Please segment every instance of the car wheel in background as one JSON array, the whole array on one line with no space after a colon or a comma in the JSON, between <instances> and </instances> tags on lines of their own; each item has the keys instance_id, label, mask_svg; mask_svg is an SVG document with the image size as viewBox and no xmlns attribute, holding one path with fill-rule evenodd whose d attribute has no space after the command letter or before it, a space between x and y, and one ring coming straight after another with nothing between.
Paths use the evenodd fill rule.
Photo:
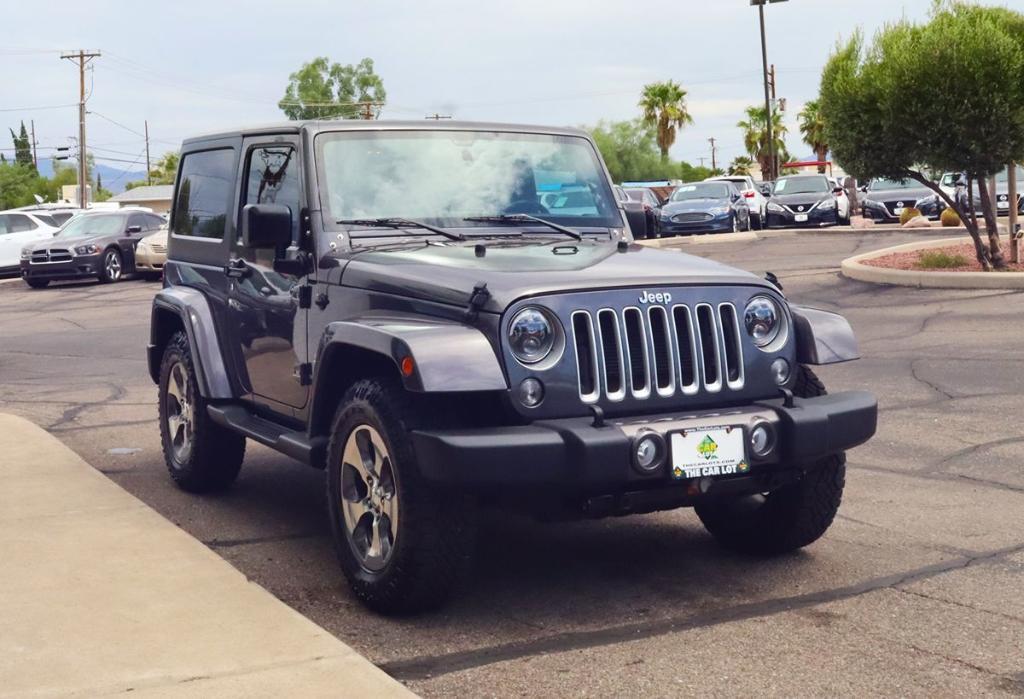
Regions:
<instances>
[{"instance_id":1,"label":"car wheel in background","mask_svg":"<svg viewBox=\"0 0 1024 699\"><path fill-rule=\"evenodd\" d=\"M46 279L38 279L26 278L25 281L28 286L34 289L41 289L47 287L50 281Z\"/></svg>"},{"instance_id":2,"label":"car wheel in background","mask_svg":"<svg viewBox=\"0 0 1024 699\"><path fill-rule=\"evenodd\" d=\"M114 283L120 281L123 273L123 261L120 253L116 248L112 248L105 251L102 258L99 280L104 283Z\"/></svg>"},{"instance_id":3,"label":"car wheel in background","mask_svg":"<svg viewBox=\"0 0 1024 699\"><path fill-rule=\"evenodd\" d=\"M731 218L732 226L732 233L736 233L740 231L738 217L736 213L733 213Z\"/></svg>"}]
</instances>

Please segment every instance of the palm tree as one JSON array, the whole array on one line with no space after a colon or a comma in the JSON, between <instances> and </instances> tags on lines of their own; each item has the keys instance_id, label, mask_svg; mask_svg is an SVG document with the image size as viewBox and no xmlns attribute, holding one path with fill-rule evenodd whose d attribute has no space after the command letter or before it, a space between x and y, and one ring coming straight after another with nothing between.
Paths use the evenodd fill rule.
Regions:
<instances>
[{"instance_id":1,"label":"palm tree","mask_svg":"<svg viewBox=\"0 0 1024 699\"><path fill-rule=\"evenodd\" d=\"M799 128L804 140L812 149L816 155L818 160L823 162L828 158L829 146L825 133L825 122L820 112L819 103L816 99L806 103L803 109L798 115L800 122ZM818 165L819 173L824 174L826 170L825 165Z\"/></svg>"},{"instance_id":2,"label":"palm tree","mask_svg":"<svg viewBox=\"0 0 1024 699\"><path fill-rule=\"evenodd\" d=\"M686 92L678 82L668 81L651 83L644 86L639 106L642 110L644 122L656 128L657 143L663 160L667 160L669 150L676 140L677 129L693 122L686 105Z\"/></svg>"},{"instance_id":3,"label":"palm tree","mask_svg":"<svg viewBox=\"0 0 1024 699\"><path fill-rule=\"evenodd\" d=\"M773 170L768 148L767 127L767 113L765 107L747 107L746 113L747 119L739 122L737 126L743 131L744 139L744 144L750 156L757 161L762 173L762 177L767 177ZM782 121L782 116L777 110L772 113L772 130L773 152L777 162L782 160L781 156L786 152L785 139L788 129Z\"/></svg>"},{"instance_id":4,"label":"palm tree","mask_svg":"<svg viewBox=\"0 0 1024 699\"><path fill-rule=\"evenodd\" d=\"M750 157L744 156L737 156L728 167L728 175L749 176L754 163Z\"/></svg>"}]
</instances>

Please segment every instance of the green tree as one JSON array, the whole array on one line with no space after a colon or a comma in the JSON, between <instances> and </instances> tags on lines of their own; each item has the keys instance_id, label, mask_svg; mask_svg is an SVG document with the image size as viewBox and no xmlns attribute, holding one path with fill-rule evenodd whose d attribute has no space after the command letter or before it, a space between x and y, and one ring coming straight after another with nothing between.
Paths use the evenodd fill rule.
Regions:
<instances>
[{"instance_id":1,"label":"green tree","mask_svg":"<svg viewBox=\"0 0 1024 699\"><path fill-rule=\"evenodd\" d=\"M799 128L805 143L811 147L819 161L826 161L830 149L825 132L825 123L820 110L820 104L816 99L806 103L798 116L799 120ZM826 170L826 165L818 165L819 173L824 174Z\"/></svg>"},{"instance_id":2,"label":"green tree","mask_svg":"<svg viewBox=\"0 0 1024 699\"><path fill-rule=\"evenodd\" d=\"M1001 8L981 7L958 2L939 1L926 25L916 25L906 21L886 27L868 47L859 33L838 47L824 69L821 85L821 109L827 137L837 161L857 178L884 177L913 179L930 188L960 215L974 242L977 259L986 270L1005 266L993 204L988 194L987 179L1011 162L1024 159L1024 44L1024 15ZM988 240L984 242L971 208L944 193L921 163L940 171L965 171L977 182ZM929 84L928 90L908 90L907 86Z\"/></svg>"},{"instance_id":3,"label":"green tree","mask_svg":"<svg viewBox=\"0 0 1024 699\"><path fill-rule=\"evenodd\" d=\"M686 100L687 92L676 81L669 80L649 84L644 86L639 106L643 113L643 122L656 129L657 144L663 160L667 160L669 150L676 140L678 130L694 121L688 111Z\"/></svg>"},{"instance_id":4,"label":"green tree","mask_svg":"<svg viewBox=\"0 0 1024 699\"><path fill-rule=\"evenodd\" d=\"M154 165L150 170L148 180L127 182L125 185L125 191L129 190L152 183L154 185L161 185L174 184L178 168L180 157L180 153L173 151L164 154Z\"/></svg>"},{"instance_id":5,"label":"green tree","mask_svg":"<svg viewBox=\"0 0 1024 699\"><path fill-rule=\"evenodd\" d=\"M30 139L26 128L22 120L20 127L20 133L15 133L14 129L9 129L13 142L15 155L14 162L24 165L35 170L35 165L32 156L32 148Z\"/></svg>"},{"instance_id":6,"label":"green tree","mask_svg":"<svg viewBox=\"0 0 1024 699\"><path fill-rule=\"evenodd\" d=\"M748 156L737 156L728 167L728 175L747 176L751 175L754 163L754 161Z\"/></svg>"},{"instance_id":7,"label":"green tree","mask_svg":"<svg viewBox=\"0 0 1024 699\"><path fill-rule=\"evenodd\" d=\"M762 178L768 177L770 173L780 169L773 165L768 145L767 110L763 107L751 106L746 109L746 119L740 121L737 125L743 132L744 145L750 157L757 162L762 174ZM785 142L785 137L788 132L788 128L784 123L780 112L774 111L772 115L772 151L775 157L775 165L788 161L788 155Z\"/></svg>"},{"instance_id":8,"label":"green tree","mask_svg":"<svg viewBox=\"0 0 1024 699\"><path fill-rule=\"evenodd\" d=\"M27 205L34 203L34 195L39 185L39 176L31 166L16 162L2 162L0 166L0 211Z\"/></svg>"},{"instance_id":9,"label":"green tree","mask_svg":"<svg viewBox=\"0 0 1024 699\"><path fill-rule=\"evenodd\" d=\"M384 103L386 95L382 79L375 73L373 59L365 58L356 65L331 63L327 57L317 57L289 76L289 82L284 95L278 105L291 120L323 119L356 119L368 114L379 117L379 110L370 105L357 103Z\"/></svg>"}]
</instances>

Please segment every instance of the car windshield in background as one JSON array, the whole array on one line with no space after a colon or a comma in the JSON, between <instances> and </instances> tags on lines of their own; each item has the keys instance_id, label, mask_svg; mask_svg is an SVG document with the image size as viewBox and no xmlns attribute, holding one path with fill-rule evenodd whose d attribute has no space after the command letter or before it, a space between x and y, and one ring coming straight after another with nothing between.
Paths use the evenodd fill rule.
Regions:
<instances>
[{"instance_id":1,"label":"car windshield in background","mask_svg":"<svg viewBox=\"0 0 1024 699\"><path fill-rule=\"evenodd\" d=\"M780 179L776 182L773 190L773 194L780 195L819 193L823 194L830 192L832 188L825 177L811 176L807 177L785 177Z\"/></svg>"},{"instance_id":2,"label":"car windshield in background","mask_svg":"<svg viewBox=\"0 0 1024 699\"><path fill-rule=\"evenodd\" d=\"M96 215L94 216L80 216L67 223L56 235L62 238L69 238L87 236L96 236L115 235L122 232L124 225L123 215Z\"/></svg>"},{"instance_id":3,"label":"car windshield in background","mask_svg":"<svg viewBox=\"0 0 1024 699\"><path fill-rule=\"evenodd\" d=\"M1024 188L1024 166L1017 166L1016 171L1016 177L1018 185L1018 188ZM1008 178L1009 170L1008 168L996 174L996 183L1008 183Z\"/></svg>"},{"instance_id":4,"label":"car windshield in background","mask_svg":"<svg viewBox=\"0 0 1024 699\"><path fill-rule=\"evenodd\" d=\"M872 181L869 187L869 191L897 190L904 189L917 189L923 187L919 183L911 179L905 179L901 180L897 179L877 178Z\"/></svg>"},{"instance_id":5,"label":"car windshield in background","mask_svg":"<svg viewBox=\"0 0 1024 699\"><path fill-rule=\"evenodd\" d=\"M724 199L729 197L729 186L724 183L705 183L682 185L676 189L671 198L673 202L703 199Z\"/></svg>"},{"instance_id":6,"label":"car windshield in background","mask_svg":"<svg viewBox=\"0 0 1024 699\"><path fill-rule=\"evenodd\" d=\"M59 227L60 224L52 217L50 215L42 214L36 214L35 217L41 222L46 225L53 227Z\"/></svg>"},{"instance_id":7,"label":"car windshield in background","mask_svg":"<svg viewBox=\"0 0 1024 699\"><path fill-rule=\"evenodd\" d=\"M403 218L429 222L441 226L466 226L465 218L524 214L545 218L569 226L622 227L614 195L590 141L581 137L500 132L448 131L384 131L322 133L316 143L322 197L332 220Z\"/></svg>"}]
</instances>

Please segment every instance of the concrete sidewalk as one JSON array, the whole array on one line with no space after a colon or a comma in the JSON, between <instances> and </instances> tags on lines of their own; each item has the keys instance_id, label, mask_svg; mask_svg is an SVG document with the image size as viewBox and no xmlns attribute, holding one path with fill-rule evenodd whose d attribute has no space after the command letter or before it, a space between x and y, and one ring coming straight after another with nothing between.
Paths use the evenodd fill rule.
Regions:
<instances>
[{"instance_id":1,"label":"concrete sidewalk","mask_svg":"<svg viewBox=\"0 0 1024 699\"><path fill-rule=\"evenodd\" d=\"M407 697L413 694L346 645L257 586L209 549L100 474L48 433L21 418L0 414L0 643L0 696L97 696L129 693L133 696L198 696Z\"/></svg>"}]
</instances>

